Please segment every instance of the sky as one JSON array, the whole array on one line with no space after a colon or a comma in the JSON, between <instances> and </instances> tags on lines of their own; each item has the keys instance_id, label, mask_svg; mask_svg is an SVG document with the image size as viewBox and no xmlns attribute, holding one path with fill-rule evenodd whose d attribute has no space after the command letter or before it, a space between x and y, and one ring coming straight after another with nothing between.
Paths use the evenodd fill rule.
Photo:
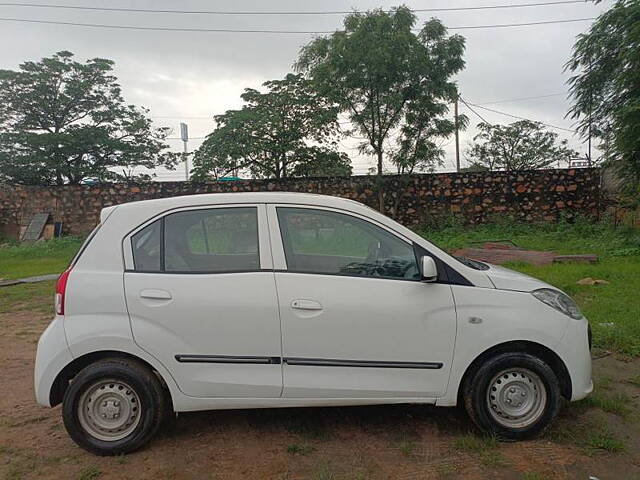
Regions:
<instances>
[{"instance_id":1,"label":"sky","mask_svg":"<svg viewBox=\"0 0 640 480\"><path fill-rule=\"evenodd\" d=\"M39 0L33 4L164 10L248 12L276 12L269 15L233 15L127 12L31 7L0 5L0 69L16 69L25 60L37 60L61 50L70 50L80 60L98 57L113 59L126 102L148 108L156 125L173 128L170 144L177 151L182 151L179 124L184 121L189 127L189 151L194 150L214 127L212 116L242 106L240 95L245 88L258 88L265 81L282 77L291 70L300 48L314 38L313 34L224 33L133 30L3 21L13 19L128 26L249 30L328 31L342 28L343 14L286 15L278 12L314 12L363 10L396 7L400 3L365 0L269 0L186 0L178 2L167 0ZM566 81L570 75L563 70L577 35L586 31L592 21L502 28L460 29L454 27L536 22L594 17L611 6L614 0L606 0L596 5L590 1L528 7L417 13L419 26L432 17L438 17L450 30L466 37L465 68L456 78L463 99L470 103L571 130L575 124L564 116L569 108ZM408 0L403 3L413 9L492 6L555 2L560 0ZM341 147L352 159L354 174L365 174L374 164L374 158L357 154L355 140L344 140ZM461 162L465 164L464 153L476 132L475 125L481 120L464 104L459 110L470 118L470 128L460 134ZM438 170L455 171L455 145L453 137L445 142L445 165ZM476 107L472 108L488 122L507 124L516 119ZM566 130L554 130L582 155L586 152L586 143ZM172 172L159 169L155 172L159 180L184 180L184 167Z\"/></svg>"}]
</instances>

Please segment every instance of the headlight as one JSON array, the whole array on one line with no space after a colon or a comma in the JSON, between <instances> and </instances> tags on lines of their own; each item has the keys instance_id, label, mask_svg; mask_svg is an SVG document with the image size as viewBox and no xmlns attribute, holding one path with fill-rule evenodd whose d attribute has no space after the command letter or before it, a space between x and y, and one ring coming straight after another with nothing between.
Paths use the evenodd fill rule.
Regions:
<instances>
[{"instance_id":1,"label":"headlight","mask_svg":"<svg viewBox=\"0 0 640 480\"><path fill-rule=\"evenodd\" d=\"M534 297L555 309L574 319L578 320L583 318L583 316L575 301L565 294L557 290L547 288L543 288L531 292Z\"/></svg>"}]
</instances>

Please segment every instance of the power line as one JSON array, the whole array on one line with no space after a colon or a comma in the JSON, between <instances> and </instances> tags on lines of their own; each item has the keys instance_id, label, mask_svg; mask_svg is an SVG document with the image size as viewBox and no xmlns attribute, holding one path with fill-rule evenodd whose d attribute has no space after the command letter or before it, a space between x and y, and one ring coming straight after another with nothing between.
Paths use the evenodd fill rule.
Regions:
<instances>
[{"instance_id":1,"label":"power line","mask_svg":"<svg viewBox=\"0 0 640 480\"><path fill-rule=\"evenodd\" d=\"M524 117L518 116L508 113L496 110L476 104L469 102L470 103L464 102L470 109L472 108L468 105L472 105L478 108L517 119L521 120L525 120L532 121L539 123L548 127L569 132L575 133L575 130L569 129L562 127L560 127Z\"/></svg>"},{"instance_id":2,"label":"power line","mask_svg":"<svg viewBox=\"0 0 640 480\"><path fill-rule=\"evenodd\" d=\"M459 95L459 100L466 105L469 110L471 111L483 121L483 122L488 124L491 125L491 122L489 122L477 112L460 96Z\"/></svg>"},{"instance_id":3,"label":"power line","mask_svg":"<svg viewBox=\"0 0 640 480\"><path fill-rule=\"evenodd\" d=\"M481 102L476 105L490 105L495 104L515 102L522 101L552 97L556 96L567 95L564 92L560 93L550 94L544 95L525 97L516 98L487 102Z\"/></svg>"},{"instance_id":4,"label":"power line","mask_svg":"<svg viewBox=\"0 0 640 480\"><path fill-rule=\"evenodd\" d=\"M154 27L130 26L123 25L101 24L69 22L12 18L0 18L0 21L40 24L60 25L99 28L106 28L126 30L161 31L186 32L219 33L246 33L269 34L332 34L339 30L327 31L305 31L283 30L241 29L219 29L197 28ZM463 26L447 27L450 30L497 28L530 26L588 21L594 20L595 17L586 18L519 23ZM414 29L416 32L420 29Z\"/></svg>"},{"instance_id":5,"label":"power line","mask_svg":"<svg viewBox=\"0 0 640 480\"><path fill-rule=\"evenodd\" d=\"M0 6L45 8L94 11L126 12L143 13L186 14L227 15L331 15L344 15L356 12L354 11L234 11L200 10L172 10L105 7L95 7L68 5L50 4L41 4L14 2L1 2ZM468 7L429 8L421 9L410 9L414 13L427 12L466 11L492 9L501 9L548 6L562 5L580 3L584 3L584 0L564 0L560 1L553 1L519 4L491 5Z\"/></svg>"}]
</instances>

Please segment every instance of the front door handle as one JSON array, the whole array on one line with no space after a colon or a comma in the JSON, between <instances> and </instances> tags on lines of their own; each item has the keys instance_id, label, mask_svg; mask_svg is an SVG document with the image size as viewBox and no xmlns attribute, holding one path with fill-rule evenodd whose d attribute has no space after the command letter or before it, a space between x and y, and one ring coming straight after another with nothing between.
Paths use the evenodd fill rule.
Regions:
<instances>
[{"instance_id":1,"label":"front door handle","mask_svg":"<svg viewBox=\"0 0 640 480\"><path fill-rule=\"evenodd\" d=\"M153 299L162 300L168 300L172 299L171 293L165 290L157 289L143 289L139 294L141 298Z\"/></svg>"},{"instance_id":2,"label":"front door handle","mask_svg":"<svg viewBox=\"0 0 640 480\"><path fill-rule=\"evenodd\" d=\"M323 309L322 305L318 302L313 300L301 299L297 299L292 301L291 308L299 310L318 311Z\"/></svg>"}]
</instances>

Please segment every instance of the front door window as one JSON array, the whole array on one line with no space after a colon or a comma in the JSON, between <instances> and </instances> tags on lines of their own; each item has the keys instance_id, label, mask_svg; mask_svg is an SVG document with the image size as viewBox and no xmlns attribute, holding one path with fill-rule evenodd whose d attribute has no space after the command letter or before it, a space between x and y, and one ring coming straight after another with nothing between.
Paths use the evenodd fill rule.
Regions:
<instances>
[{"instance_id":1,"label":"front door window","mask_svg":"<svg viewBox=\"0 0 640 480\"><path fill-rule=\"evenodd\" d=\"M404 241L387 231L369 222L353 216L335 212L312 209L284 207L278 207L277 211L282 237L288 272L292 272L419 280L420 276L418 266L412 245Z\"/></svg>"}]
</instances>

